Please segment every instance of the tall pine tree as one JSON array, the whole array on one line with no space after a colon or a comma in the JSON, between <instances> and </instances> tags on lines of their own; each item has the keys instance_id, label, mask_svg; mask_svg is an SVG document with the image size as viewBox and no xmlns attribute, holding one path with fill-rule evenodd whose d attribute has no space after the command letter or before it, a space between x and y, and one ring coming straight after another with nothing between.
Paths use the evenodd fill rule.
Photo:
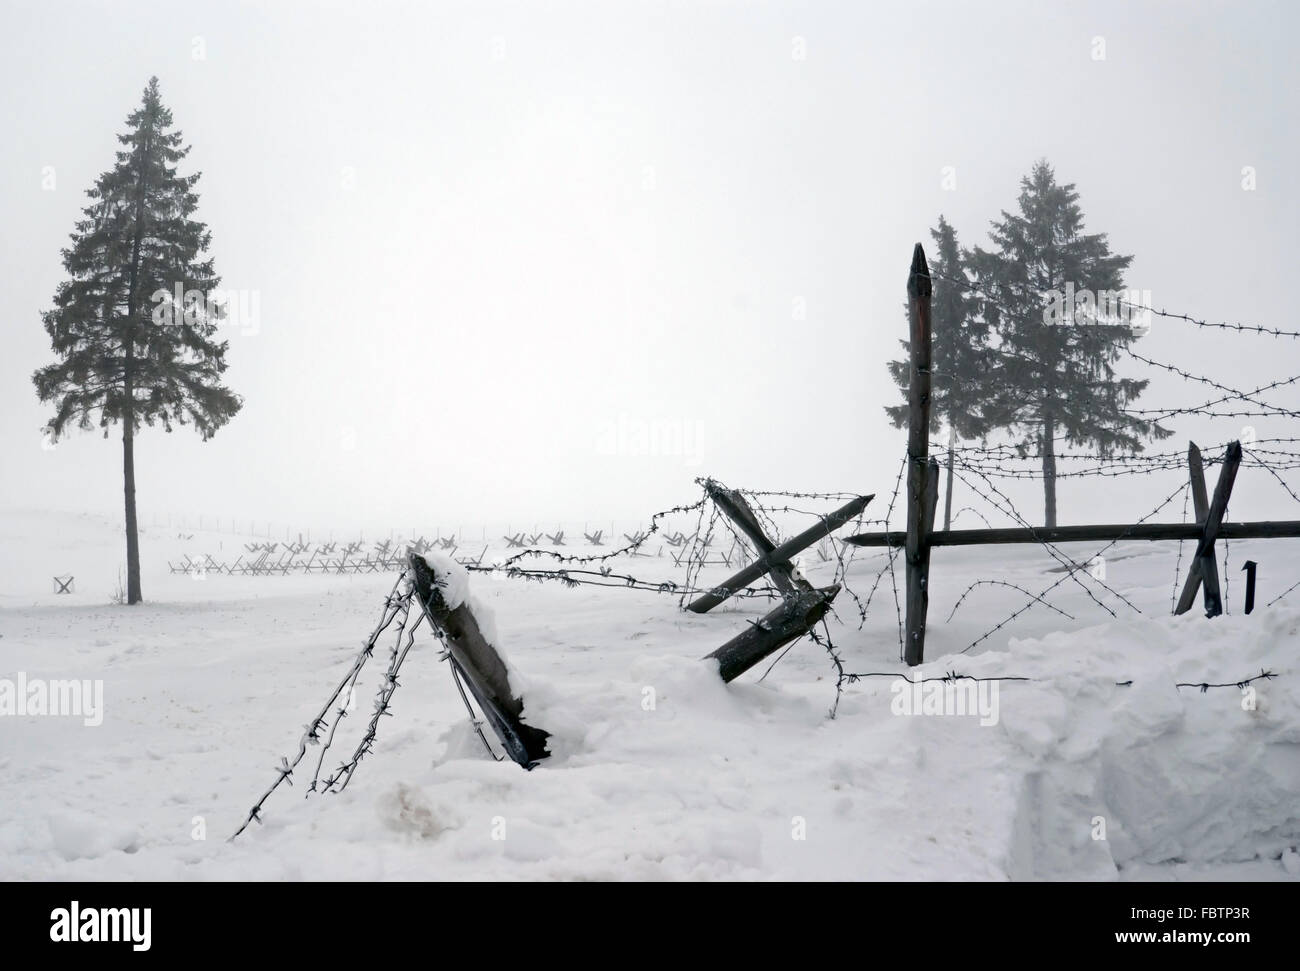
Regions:
<instances>
[{"instance_id":1,"label":"tall pine tree","mask_svg":"<svg viewBox=\"0 0 1300 971\"><path fill-rule=\"evenodd\" d=\"M931 263L933 294L931 307L932 353L931 433L938 433L946 423L949 428L944 518L944 530L951 528L954 454L956 439L983 439L997 423L992 410L1000 398L991 390L996 381L996 356L989 347L989 326L979 317L977 304L968 289L956 281L965 280L964 261L954 229L941 214L937 227L930 232L937 248ZM890 373L903 392L904 404L885 408L895 427L904 427L908 421L907 397L910 378L910 341L902 340L904 360L887 362Z\"/></svg>"},{"instance_id":2,"label":"tall pine tree","mask_svg":"<svg viewBox=\"0 0 1300 971\"><path fill-rule=\"evenodd\" d=\"M1056 456L1058 443L1094 448L1101 457L1142 451L1144 438L1164 438L1173 433L1128 411L1149 381L1116 377L1113 366L1125 347L1141 334L1120 315L1099 313L1094 302L1082 299L1052 322L1044 318L1054 297L1061 297L1057 307L1066 308L1065 295L1070 292L1100 296L1124 291L1124 274L1133 257L1111 254L1106 234L1086 234L1074 184L1058 185L1051 165L1042 159L1022 181L1017 215L1004 211L989 231L994 250L975 249L970 262L981 291L982 316L998 337L1000 410L1004 415L1002 426L1037 438L1043 469L1046 527L1057 525Z\"/></svg>"},{"instance_id":3,"label":"tall pine tree","mask_svg":"<svg viewBox=\"0 0 1300 971\"><path fill-rule=\"evenodd\" d=\"M190 152L179 131L171 131L172 114L160 101L157 77L150 79L139 108L129 116L115 167L99 177L87 194L93 200L75 226L71 246L61 252L68 277L56 290L53 308L42 315L58 361L35 372L33 379L40 401L56 404L46 430L56 439L71 426L89 430L95 417L107 438L110 424L122 426L128 604L142 601L136 506L134 444L141 425L193 424L205 441L238 412L242 399L221 385L227 344L213 339L223 312L211 299L219 282L210 259L200 258L211 242L206 225L191 218L199 201L193 189L200 175L178 176L177 165ZM173 296L178 292L191 295L176 307Z\"/></svg>"}]
</instances>

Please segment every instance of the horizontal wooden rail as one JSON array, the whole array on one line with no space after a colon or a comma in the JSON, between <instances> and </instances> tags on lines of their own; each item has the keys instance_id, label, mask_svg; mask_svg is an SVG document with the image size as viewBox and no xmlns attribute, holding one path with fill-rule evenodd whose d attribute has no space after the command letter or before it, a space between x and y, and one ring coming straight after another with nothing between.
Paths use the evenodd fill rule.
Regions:
<instances>
[{"instance_id":1,"label":"horizontal wooden rail","mask_svg":"<svg viewBox=\"0 0 1300 971\"><path fill-rule=\"evenodd\" d=\"M1203 527L1196 523L1181 524L1116 524L1023 528L1019 527L936 531L930 534L928 541L931 546L954 546L1023 543L1055 543L1109 540L1202 540ZM1262 538L1300 537L1300 520L1232 523L1227 521L1219 526L1217 536L1231 540ZM907 535L904 530L861 534L845 538L844 543L864 547L905 547Z\"/></svg>"}]
</instances>

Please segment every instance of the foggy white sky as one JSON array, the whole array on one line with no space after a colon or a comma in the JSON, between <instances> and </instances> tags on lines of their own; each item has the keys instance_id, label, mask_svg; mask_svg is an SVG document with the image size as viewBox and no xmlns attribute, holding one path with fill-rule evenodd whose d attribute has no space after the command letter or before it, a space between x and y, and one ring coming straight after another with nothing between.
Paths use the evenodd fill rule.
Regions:
<instances>
[{"instance_id":1,"label":"foggy white sky","mask_svg":"<svg viewBox=\"0 0 1300 971\"><path fill-rule=\"evenodd\" d=\"M45 451L31 371L53 359L40 320L63 276L59 252L151 73L193 149L182 172L202 171L200 209L225 286L257 292L257 333L230 332L228 384L245 398L244 411L207 444L189 430L144 432L137 449L141 522L163 515L242 517L312 528L635 518L695 495L694 476L709 473L737 486L889 493L904 443L881 410L898 399L883 362L897 355L909 252L944 212L967 245L985 242L989 220L1015 204L1019 179L1044 155L1080 192L1089 230L1109 232L1114 250L1137 255L1127 281L1169 309L1297 329L1289 287L1300 259L1294 40L1300 20L1292 3L411 3L3 3L0 287L0 505L121 512L121 435L78 434ZM1298 342L1214 333L1158 319L1139 351L1242 388L1297 374ZM1144 513L1178 483L1169 476L1062 484L1061 522L1129 520ZM1263 471L1242 471L1232 518L1300 517L1300 510ZM1163 450L1235 437L1243 422L1178 420ZM635 432L650 423L679 431L686 455L636 455ZM1211 397L1206 389L1156 377L1142 405L1190 404ZM1034 484L1011 492L1041 522L1042 498ZM1298 434L1291 421L1256 422L1259 436ZM1242 191L1243 166L1256 168L1257 190ZM955 167L956 190L942 188L943 167ZM1294 390L1269 397L1300 408Z\"/></svg>"}]
</instances>

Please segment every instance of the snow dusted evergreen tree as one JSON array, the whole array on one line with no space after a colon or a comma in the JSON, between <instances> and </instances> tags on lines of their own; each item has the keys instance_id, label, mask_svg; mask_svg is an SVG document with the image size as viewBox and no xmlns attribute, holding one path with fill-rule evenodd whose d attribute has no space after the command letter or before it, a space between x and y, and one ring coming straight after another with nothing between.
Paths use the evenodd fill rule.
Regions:
<instances>
[{"instance_id":1,"label":"snow dusted evergreen tree","mask_svg":"<svg viewBox=\"0 0 1300 971\"><path fill-rule=\"evenodd\" d=\"M999 397L993 393L996 357L989 349L989 325L979 317L977 303L964 285L950 281L965 281L964 263L954 229L941 214L937 228L930 231L937 247L930 264L934 287L931 306L932 354L931 434L940 432L946 423L949 430L944 520L944 530L951 527L954 452L957 438L983 439L995 424L991 412ZM903 404L885 408L895 427L906 427L909 418L907 400L910 377L910 341L902 340L904 360L887 362L891 374L903 393Z\"/></svg>"},{"instance_id":2,"label":"snow dusted evergreen tree","mask_svg":"<svg viewBox=\"0 0 1300 971\"><path fill-rule=\"evenodd\" d=\"M1074 184L1058 185L1049 163L1040 160L1022 181L1017 215L1003 211L1001 221L994 221L989 235L996 249L988 252L977 247L969 259L979 287L983 318L997 336L999 356L998 378L1000 426L1037 438L1044 477L1046 526L1056 526L1056 451L1059 442L1094 450L1103 457L1141 452L1144 438L1165 438L1173 433L1128 411L1149 381L1116 377L1113 365L1139 333L1121 307L1106 307L1104 295L1124 291L1124 273L1133 257L1111 254L1106 234L1086 234Z\"/></svg>"},{"instance_id":3,"label":"snow dusted evergreen tree","mask_svg":"<svg viewBox=\"0 0 1300 971\"><path fill-rule=\"evenodd\" d=\"M100 176L87 194L92 199L61 257L69 278L56 289L54 308L42 316L58 361L35 372L33 378L40 400L56 404L46 430L56 439L71 426L89 430L95 418L107 438L111 424L122 425L128 604L142 601L136 510L134 443L141 424L161 423L166 430L192 422L205 441L239 411L241 399L221 385L227 343L213 340L223 310L211 300L219 281L211 259L201 258L211 240L205 224L192 219L199 199L193 190L200 175L179 176L176 165L189 153L179 131L171 131L172 114L160 101L157 78L150 79L139 108L129 116L114 169ZM175 294L188 294L177 307Z\"/></svg>"}]
</instances>

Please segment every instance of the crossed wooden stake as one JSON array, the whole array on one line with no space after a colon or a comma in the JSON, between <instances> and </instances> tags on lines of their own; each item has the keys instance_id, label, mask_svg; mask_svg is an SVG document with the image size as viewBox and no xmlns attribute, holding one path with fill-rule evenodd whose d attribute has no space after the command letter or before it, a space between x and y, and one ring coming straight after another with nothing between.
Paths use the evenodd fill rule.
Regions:
<instances>
[{"instance_id":1,"label":"crossed wooden stake","mask_svg":"<svg viewBox=\"0 0 1300 971\"><path fill-rule=\"evenodd\" d=\"M1222 600L1219 584L1219 576L1214 547L1226 510L1237 471L1242 458L1242 450L1239 440L1229 444L1223 461L1212 502L1208 502L1201 453L1195 443L1189 443L1188 456L1190 482L1197 523L1202 528L1197 549L1174 614L1181 614L1189 610L1195 600L1198 587L1203 587L1203 602L1207 618L1222 614Z\"/></svg>"},{"instance_id":2,"label":"crossed wooden stake","mask_svg":"<svg viewBox=\"0 0 1300 971\"><path fill-rule=\"evenodd\" d=\"M729 682L780 648L806 633L822 619L840 590L839 584L816 589L794 571L791 560L802 551L858 516L874 496L857 497L821 519L817 524L778 546L767 537L753 511L741 493L727 489L715 480L707 479L702 485L720 510L730 518L752 543L759 557L720 585L698 597L686 607L690 612L705 613L764 575L768 575L782 595L782 603L749 628L706 657L718 659L721 678Z\"/></svg>"}]
</instances>

